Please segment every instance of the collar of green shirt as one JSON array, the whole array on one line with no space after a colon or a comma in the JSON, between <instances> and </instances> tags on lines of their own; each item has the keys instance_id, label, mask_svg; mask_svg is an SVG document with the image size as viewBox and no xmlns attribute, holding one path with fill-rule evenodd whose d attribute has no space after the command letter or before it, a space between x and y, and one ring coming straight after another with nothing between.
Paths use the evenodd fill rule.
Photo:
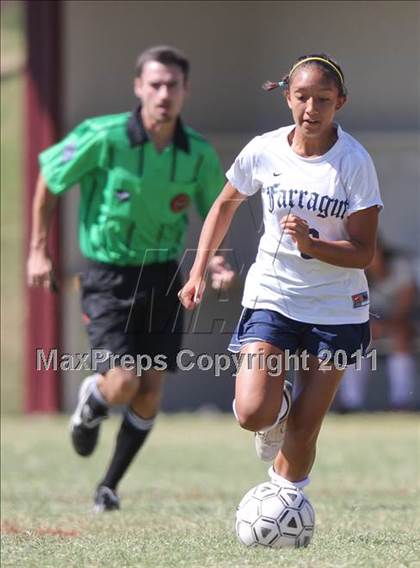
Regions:
<instances>
[{"instance_id":1,"label":"collar of green shirt","mask_svg":"<svg viewBox=\"0 0 420 568\"><path fill-rule=\"evenodd\" d=\"M141 116L141 106L138 106L132 113L129 118L127 124L127 133L131 146L141 145L150 140L144 126ZM177 148L182 150L188 154L190 150L190 146L188 138L180 118L178 116L175 128L174 138L173 142Z\"/></svg>"}]
</instances>

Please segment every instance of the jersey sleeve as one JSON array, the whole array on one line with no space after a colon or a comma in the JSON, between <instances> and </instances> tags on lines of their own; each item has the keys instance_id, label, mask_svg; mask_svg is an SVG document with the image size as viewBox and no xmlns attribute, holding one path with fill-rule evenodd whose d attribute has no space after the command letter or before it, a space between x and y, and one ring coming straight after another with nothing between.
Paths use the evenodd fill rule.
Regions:
<instances>
[{"instance_id":1,"label":"jersey sleeve","mask_svg":"<svg viewBox=\"0 0 420 568\"><path fill-rule=\"evenodd\" d=\"M376 205L381 211L383 204L380 193L377 175L373 162L369 155L366 153L361 155L350 177L350 182L348 187L349 191L349 207L347 211L347 216L353 213Z\"/></svg>"},{"instance_id":2,"label":"jersey sleeve","mask_svg":"<svg viewBox=\"0 0 420 568\"><path fill-rule=\"evenodd\" d=\"M205 153L197 175L197 180L198 188L195 197L195 202L201 218L205 218L213 203L225 184L225 177L217 154L211 145L209 146Z\"/></svg>"},{"instance_id":3,"label":"jersey sleeve","mask_svg":"<svg viewBox=\"0 0 420 568\"><path fill-rule=\"evenodd\" d=\"M251 140L242 150L236 158L230 169L226 172L226 176L230 183L241 193L248 196L255 194L263 186L258 178L257 167L258 158L260 151L260 137L258 136Z\"/></svg>"},{"instance_id":4,"label":"jersey sleeve","mask_svg":"<svg viewBox=\"0 0 420 568\"><path fill-rule=\"evenodd\" d=\"M105 164L106 156L106 139L104 130L92 127L88 119L72 131L61 141L42 152L39 156L39 161L41 172L50 191L55 194L60 194L82 180L84 176Z\"/></svg>"}]
</instances>

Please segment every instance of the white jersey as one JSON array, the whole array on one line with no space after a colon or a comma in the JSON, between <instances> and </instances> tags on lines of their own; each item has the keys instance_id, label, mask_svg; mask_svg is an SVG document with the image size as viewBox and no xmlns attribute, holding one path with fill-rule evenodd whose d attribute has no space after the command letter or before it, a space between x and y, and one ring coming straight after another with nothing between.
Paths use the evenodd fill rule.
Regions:
<instances>
[{"instance_id":1,"label":"white jersey","mask_svg":"<svg viewBox=\"0 0 420 568\"><path fill-rule=\"evenodd\" d=\"M261 190L265 230L260 242L257 256L247 275L242 303L244 307L256 309L261 308L275 310L292 319L303 322L318 324L341 324L366 322L369 318L369 298L367 281L363 270L359 269L338 267L301 254L291 236L281 232L280 219L290 212L308 221L311 235L327 241L349 240L346 226L347 218L354 212L373 206L382 207L376 172L369 154L354 138L337 126L338 139L331 149L322 156L310 158L299 157L290 147L287 137L294 124L256 137L248 143L238 156L226 175L231 184L241 193L250 196Z\"/></svg>"}]
</instances>

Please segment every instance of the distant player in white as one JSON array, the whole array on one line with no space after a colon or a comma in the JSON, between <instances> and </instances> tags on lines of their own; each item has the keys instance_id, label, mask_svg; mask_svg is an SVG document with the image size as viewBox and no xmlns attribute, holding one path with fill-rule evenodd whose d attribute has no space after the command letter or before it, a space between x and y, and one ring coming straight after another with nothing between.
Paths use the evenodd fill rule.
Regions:
<instances>
[{"instance_id":1,"label":"distant player in white","mask_svg":"<svg viewBox=\"0 0 420 568\"><path fill-rule=\"evenodd\" d=\"M300 57L280 83L266 82L266 91L282 85L295 124L255 137L241 152L227 173L228 182L210 210L202 230L196 258L188 281L178 295L186 309L193 309L201 299L206 266L225 236L237 208L248 196L261 191L265 231L261 239L256 260L248 272L243 299L244 309L229 348L245 356L236 380L235 414L241 426L256 433L257 455L267 461L275 460L269 475L278 481L304 488L315 458L317 438L325 415L332 402L344 371L333 364L333 355L338 352L350 363L365 352L370 340L368 287L363 269L371 262L375 248L379 212L382 206L375 169L369 155L361 145L334 122L335 114L347 102L343 72L337 63L324 53ZM292 404L290 384L284 384L286 352L305 354L301 359L300 390ZM273 377L265 363L273 355L279 359L278 371ZM328 364L322 361L325 356L331 358Z\"/></svg>"}]
</instances>

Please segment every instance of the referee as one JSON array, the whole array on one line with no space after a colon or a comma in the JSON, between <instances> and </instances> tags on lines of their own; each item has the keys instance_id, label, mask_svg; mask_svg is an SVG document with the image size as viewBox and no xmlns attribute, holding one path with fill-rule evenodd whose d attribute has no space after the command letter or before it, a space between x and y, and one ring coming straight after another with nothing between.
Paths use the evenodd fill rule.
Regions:
<instances>
[{"instance_id":1,"label":"referee","mask_svg":"<svg viewBox=\"0 0 420 568\"><path fill-rule=\"evenodd\" d=\"M94 511L99 512L120 509L116 487L152 429L160 402L164 370L174 370L182 335L182 315L176 292L181 288L177 260L184 247L184 239L188 223L187 210L193 201L203 219L224 184L224 177L214 148L191 128L184 126L179 116L188 92L189 62L183 53L173 47L157 46L142 52L137 62L134 91L141 104L134 112L87 119L61 141L40 154L40 172L33 203L31 244L27 267L29 286L54 287L53 267L47 248L48 228L57 197L77 183L80 187L79 238L81 251L89 264L80 277L82 310L92 350L103 355L95 373L84 380L79 391L78 403L70 422L72 442L75 450L81 456L91 456L97 443L100 425L113 405L127 405L107 472L97 486L94 498ZM213 257L210 266L214 287L229 285L234 275L221 257ZM138 356L146 356L161 363L137 375L135 366L125 365L121 361L131 361Z\"/></svg>"}]
</instances>

